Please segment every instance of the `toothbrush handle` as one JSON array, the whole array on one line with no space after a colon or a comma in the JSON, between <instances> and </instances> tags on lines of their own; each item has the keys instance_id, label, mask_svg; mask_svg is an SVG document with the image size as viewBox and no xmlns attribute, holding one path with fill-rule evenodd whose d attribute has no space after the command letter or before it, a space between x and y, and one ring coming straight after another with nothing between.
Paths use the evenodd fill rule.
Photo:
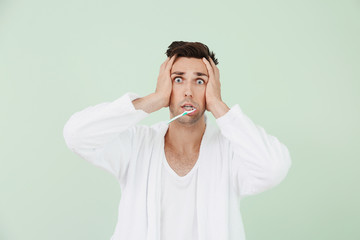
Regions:
<instances>
[{"instance_id":1,"label":"toothbrush handle","mask_svg":"<svg viewBox=\"0 0 360 240\"><path fill-rule=\"evenodd\" d=\"M185 112L175 117L170 120L169 120L168 124L177 119L178 118L179 118L187 114L187 112Z\"/></svg>"}]
</instances>

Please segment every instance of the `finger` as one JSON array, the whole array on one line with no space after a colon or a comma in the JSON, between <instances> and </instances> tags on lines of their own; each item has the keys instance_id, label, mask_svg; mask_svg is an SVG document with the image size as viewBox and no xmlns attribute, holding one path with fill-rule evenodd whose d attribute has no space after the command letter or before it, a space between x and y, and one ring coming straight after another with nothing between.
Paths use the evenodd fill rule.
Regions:
<instances>
[{"instance_id":1,"label":"finger","mask_svg":"<svg viewBox=\"0 0 360 240\"><path fill-rule=\"evenodd\" d=\"M208 59L210 59L210 63L211 65L214 70L214 72L219 70L218 69L218 68L211 57Z\"/></svg>"},{"instance_id":2,"label":"finger","mask_svg":"<svg viewBox=\"0 0 360 240\"><path fill-rule=\"evenodd\" d=\"M176 53L175 55L173 55L167 63L166 66L166 68L169 72L177 55Z\"/></svg>"},{"instance_id":3,"label":"finger","mask_svg":"<svg viewBox=\"0 0 360 240\"><path fill-rule=\"evenodd\" d=\"M215 76L213 69L211 66L210 62L205 58L203 58L203 62L204 62L207 68L209 75L209 79L214 78Z\"/></svg>"},{"instance_id":4,"label":"finger","mask_svg":"<svg viewBox=\"0 0 360 240\"><path fill-rule=\"evenodd\" d=\"M168 56L167 59L161 64L160 69L162 72L165 68L167 63L170 59Z\"/></svg>"},{"instance_id":5,"label":"finger","mask_svg":"<svg viewBox=\"0 0 360 240\"><path fill-rule=\"evenodd\" d=\"M216 67L216 66L212 58L210 57L209 57L211 65L213 66L211 67Z\"/></svg>"},{"instance_id":6,"label":"finger","mask_svg":"<svg viewBox=\"0 0 360 240\"><path fill-rule=\"evenodd\" d=\"M210 62L213 69L214 69L214 73L216 77L216 79L219 79L220 77L219 69L218 68L210 56Z\"/></svg>"}]
</instances>

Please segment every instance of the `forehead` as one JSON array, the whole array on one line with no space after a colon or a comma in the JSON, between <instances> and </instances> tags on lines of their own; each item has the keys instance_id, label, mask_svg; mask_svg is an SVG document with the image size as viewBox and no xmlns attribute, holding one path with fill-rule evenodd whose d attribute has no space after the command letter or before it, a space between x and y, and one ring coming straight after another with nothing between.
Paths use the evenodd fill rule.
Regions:
<instances>
[{"instance_id":1,"label":"forehead","mask_svg":"<svg viewBox=\"0 0 360 240\"><path fill-rule=\"evenodd\" d=\"M207 74L207 70L206 66L202 60L202 59L193 58L183 57L178 57L174 62L172 67L171 72L177 71L188 72L202 72Z\"/></svg>"}]
</instances>

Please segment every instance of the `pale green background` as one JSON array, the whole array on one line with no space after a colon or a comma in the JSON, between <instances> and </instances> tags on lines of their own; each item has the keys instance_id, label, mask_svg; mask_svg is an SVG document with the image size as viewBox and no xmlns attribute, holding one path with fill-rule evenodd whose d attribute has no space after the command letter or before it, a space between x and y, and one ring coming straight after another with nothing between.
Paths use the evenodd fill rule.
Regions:
<instances>
[{"instance_id":1,"label":"pale green background","mask_svg":"<svg viewBox=\"0 0 360 240\"><path fill-rule=\"evenodd\" d=\"M160 65L166 59L165 52L168 45L174 40L199 41L207 44L219 59L223 99L230 107L237 103L252 120L289 147L293 164L285 181L275 188L259 195L247 198L240 202L248 240L360 239L359 216L360 189L359 184L360 82L360 1L222 1L176 1L136 2L113 0L64 0L58 1L40 0L24 1L0 1L0 104L1 109L0 194L0 240L32 239L43 240L89 240L110 239L117 221L117 208L121 193L116 179L106 172L93 166L67 149L62 134L64 124L73 113L91 105L116 99L127 92L134 92L144 96L154 91ZM141 124L149 124L168 119L168 108L148 116ZM210 120L215 121L210 112Z\"/></svg>"}]
</instances>

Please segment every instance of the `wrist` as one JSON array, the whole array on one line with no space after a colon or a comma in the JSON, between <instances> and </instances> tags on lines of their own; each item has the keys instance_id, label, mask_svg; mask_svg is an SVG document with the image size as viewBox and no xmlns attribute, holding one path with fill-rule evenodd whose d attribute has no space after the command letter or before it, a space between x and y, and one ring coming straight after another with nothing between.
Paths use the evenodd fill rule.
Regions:
<instances>
[{"instance_id":1,"label":"wrist","mask_svg":"<svg viewBox=\"0 0 360 240\"><path fill-rule=\"evenodd\" d=\"M163 94L155 92L155 93L150 94L154 96L152 97L155 98L157 102L161 105L161 108L169 106L170 96Z\"/></svg>"},{"instance_id":2,"label":"wrist","mask_svg":"<svg viewBox=\"0 0 360 240\"><path fill-rule=\"evenodd\" d=\"M163 106L161 101L162 97L154 93L152 93L144 97L133 100L132 102L136 110L140 109L148 113L151 113L161 109Z\"/></svg>"},{"instance_id":3,"label":"wrist","mask_svg":"<svg viewBox=\"0 0 360 240\"><path fill-rule=\"evenodd\" d=\"M210 104L209 105L208 109L213 115L216 119L226 114L230 109L223 101L219 100L219 101L214 102Z\"/></svg>"}]
</instances>

